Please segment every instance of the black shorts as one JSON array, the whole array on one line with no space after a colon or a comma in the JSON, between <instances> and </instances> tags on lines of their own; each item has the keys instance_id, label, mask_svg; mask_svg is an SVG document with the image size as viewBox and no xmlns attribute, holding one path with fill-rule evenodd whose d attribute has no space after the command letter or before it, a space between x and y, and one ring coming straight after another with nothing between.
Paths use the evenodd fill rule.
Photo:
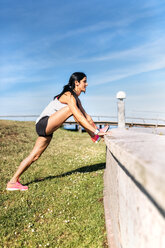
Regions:
<instances>
[{"instance_id":1,"label":"black shorts","mask_svg":"<svg viewBox=\"0 0 165 248\"><path fill-rule=\"evenodd\" d=\"M52 137L53 135L53 133L48 135L46 135L46 130L47 124L49 117L50 116L46 116L42 117L39 121L38 123L37 121L36 127L36 131L39 136L46 137Z\"/></svg>"}]
</instances>

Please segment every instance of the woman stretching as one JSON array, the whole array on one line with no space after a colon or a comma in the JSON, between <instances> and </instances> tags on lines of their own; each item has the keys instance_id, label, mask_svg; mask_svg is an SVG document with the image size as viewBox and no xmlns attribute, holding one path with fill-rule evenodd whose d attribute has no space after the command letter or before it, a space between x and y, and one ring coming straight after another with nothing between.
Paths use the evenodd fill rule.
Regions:
<instances>
[{"instance_id":1,"label":"woman stretching","mask_svg":"<svg viewBox=\"0 0 165 248\"><path fill-rule=\"evenodd\" d=\"M36 131L39 137L37 139L34 147L28 157L23 160L14 175L8 183L6 189L11 191L18 190L28 190L28 186L24 186L19 182L19 178L24 171L28 169L31 164L38 159L48 146L53 136L53 132L57 130L72 114L77 123L84 127L85 129L91 137L94 142L98 142L105 134L107 127L101 132L94 123L91 117L84 110L78 97L81 93L86 91L87 84L87 78L85 74L80 72L77 72L72 74L67 85L65 85L63 91L59 95L55 96L53 102L52 100L44 110L36 121Z\"/></svg>"}]
</instances>

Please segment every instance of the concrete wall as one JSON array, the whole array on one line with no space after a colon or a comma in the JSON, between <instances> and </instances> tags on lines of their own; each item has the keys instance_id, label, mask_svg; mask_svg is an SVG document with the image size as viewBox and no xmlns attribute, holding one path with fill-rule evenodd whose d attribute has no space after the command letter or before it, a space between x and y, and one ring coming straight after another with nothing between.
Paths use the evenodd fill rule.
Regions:
<instances>
[{"instance_id":1,"label":"concrete wall","mask_svg":"<svg viewBox=\"0 0 165 248\"><path fill-rule=\"evenodd\" d=\"M108 242L110 248L165 248L165 164L165 136L143 133L138 133L133 131L121 130L117 129L112 131L112 135L104 137L107 147L106 167L104 177L104 204Z\"/></svg>"}]
</instances>

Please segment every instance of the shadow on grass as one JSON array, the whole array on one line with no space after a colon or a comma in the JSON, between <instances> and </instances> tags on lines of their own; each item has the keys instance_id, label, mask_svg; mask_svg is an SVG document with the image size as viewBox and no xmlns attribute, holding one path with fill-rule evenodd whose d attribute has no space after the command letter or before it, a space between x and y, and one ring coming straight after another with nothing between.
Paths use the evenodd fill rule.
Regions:
<instances>
[{"instance_id":1,"label":"shadow on grass","mask_svg":"<svg viewBox=\"0 0 165 248\"><path fill-rule=\"evenodd\" d=\"M90 166L86 166L70 171L59 175L51 176L47 176L47 177L34 180L28 183L26 183L26 185L30 185L30 184L39 182L47 180L51 180L55 178L59 178L64 177L71 175L75 173L88 173L96 171L105 169L105 163L98 163L100 164L95 164Z\"/></svg>"}]
</instances>

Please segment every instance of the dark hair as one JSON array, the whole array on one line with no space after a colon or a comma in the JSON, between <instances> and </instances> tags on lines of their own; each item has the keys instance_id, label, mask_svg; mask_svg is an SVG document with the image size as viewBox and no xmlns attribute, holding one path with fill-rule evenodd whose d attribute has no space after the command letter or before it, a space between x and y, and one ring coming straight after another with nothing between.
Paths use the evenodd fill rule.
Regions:
<instances>
[{"instance_id":1,"label":"dark hair","mask_svg":"<svg viewBox=\"0 0 165 248\"><path fill-rule=\"evenodd\" d=\"M55 100L56 97L60 98L64 93L68 91L72 93L71 94L75 97L77 103L77 96L75 92L74 91L75 85L75 81L81 82L79 81L81 80L85 77L87 76L82 72L74 72L70 77L68 84L67 84L63 87L63 91L59 94L54 97Z\"/></svg>"}]
</instances>

